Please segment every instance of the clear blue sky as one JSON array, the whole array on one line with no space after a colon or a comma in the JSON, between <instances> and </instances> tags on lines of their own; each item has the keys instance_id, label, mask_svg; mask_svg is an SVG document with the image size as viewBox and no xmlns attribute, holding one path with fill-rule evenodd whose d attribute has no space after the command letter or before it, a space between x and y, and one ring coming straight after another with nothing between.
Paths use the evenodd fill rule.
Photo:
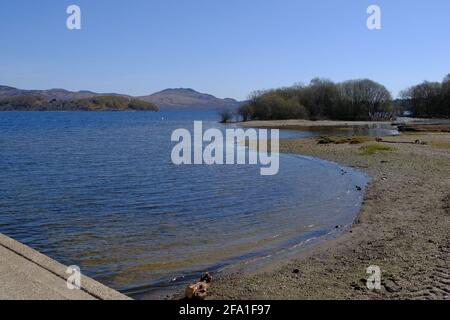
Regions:
<instances>
[{"instance_id":1,"label":"clear blue sky","mask_svg":"<svg viewBox=\"0 0 450 320\"><path fill-rule=\"evenodd\" d=\"M0 83L27 89L44 89L56 87L74 90L86 89L101 92L118 92L141 96L170 87L189 87L221 97L245 98L253 90L290 85L319 76L338 81L355 78L368 77L385 84L394 94L408 86L424 80L440 81L450 70L450 1L446 0L265 0L44 0L2 0L0 6ZM66 7L71 4L78 4L82 10L82 31L69 31L66 27ZM366 27L366 9L371 4L378 4L382 10L382 31L369 31Z\"/></svg>"}]
</instances>

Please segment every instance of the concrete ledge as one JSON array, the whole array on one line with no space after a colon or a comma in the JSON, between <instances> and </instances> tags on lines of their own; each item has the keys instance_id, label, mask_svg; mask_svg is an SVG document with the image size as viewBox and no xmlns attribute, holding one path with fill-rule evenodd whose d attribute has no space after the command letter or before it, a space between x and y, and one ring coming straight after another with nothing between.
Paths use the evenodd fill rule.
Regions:
<instances>
[{"instance_id":1,"label":"concrete ledge","mask_svg":"<svg viewBox=\"0 0 450 320\"><path fill-rule=\"evenodd\" d=\"M65 282L70 275L66 273L67 267L27 246L16 241L0 233L0 299L27 300L58 300L62 299L71 300L129 300L130 298L86 276L82 276L81 281L81 290L69 290Z\"/></svg>"}]
</instances>

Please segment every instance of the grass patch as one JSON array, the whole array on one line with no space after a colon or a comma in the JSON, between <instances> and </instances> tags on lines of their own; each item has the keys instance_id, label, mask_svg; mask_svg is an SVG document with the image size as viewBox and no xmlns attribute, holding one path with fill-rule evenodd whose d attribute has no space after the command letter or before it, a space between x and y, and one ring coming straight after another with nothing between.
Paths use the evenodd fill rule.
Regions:
<instances>
[{"instance_id":1,"label":"grass patch","mask_svg":"<svg viewBox=\"0 0 450 320\"><path fill-rule=\"evenodd\" d=\"M368 145L360 147L361 154L364 155L373 155L377 153L388 152L394 151L395 149L391 147L383 145L375 144L371 144L369 145Z\"/></svg>"},{"instance_id":2,"label":"grass patch","mask_svg":"<svg viewBox=\"0 0 450 320\"><path fill-rule=\"evenodd\" d=\"M450 141L442 141L438 142L432 142L432 146L439 149L450 149Z\"/></svg>"}]
</instances>

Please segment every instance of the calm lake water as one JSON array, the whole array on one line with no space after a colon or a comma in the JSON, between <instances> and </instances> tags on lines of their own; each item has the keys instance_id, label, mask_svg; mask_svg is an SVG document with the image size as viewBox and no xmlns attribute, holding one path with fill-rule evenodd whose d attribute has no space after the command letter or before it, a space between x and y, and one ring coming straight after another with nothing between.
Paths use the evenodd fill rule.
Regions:
<instances>
[{"instance_id":1,"label":"calm lake water","mask_svg":"<svg viewBox=\"0 0 450 320\"><path fill-rule=\"evenodd\" d=\"M171 151L174 144L170 140L172 131L177 128L193 129L193 120L204 120L204 127L224 128L217 123L216 114L206 113L0 113L0 232L12 237L67 265L79 265L84 274L128 294L139 297L164 286L194 277L204 270L214 270L253 258L276 254L282 249L295 246L305 240L326 235L338 225L347 225L352 222L361 205L362 195L354 186L366 186L367 177L359 172L327 162L295 155L281 155L279 175L262 177L258 166L241 165L217 166L174 166L171 161ZM304 132L282 132L281 137L307 136L313 134Z\"/></svg>"}]
</instances>

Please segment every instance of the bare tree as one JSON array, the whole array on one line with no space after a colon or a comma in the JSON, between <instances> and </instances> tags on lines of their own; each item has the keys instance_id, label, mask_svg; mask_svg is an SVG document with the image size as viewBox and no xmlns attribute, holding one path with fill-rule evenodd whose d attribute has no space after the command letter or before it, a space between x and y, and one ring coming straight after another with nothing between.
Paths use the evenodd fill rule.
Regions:
<instances>
[{"instance_id":1,"label":"bare tree","mask_svg":"<svg viewBox=\"0 0 450 320\"><path fill-rule=\"evenodd\" d=\"M224 110L219 113L221 120L219 122L224 124L229 122L233 117L232 113L228 110Z\"/></svg>"}]
</instances>

